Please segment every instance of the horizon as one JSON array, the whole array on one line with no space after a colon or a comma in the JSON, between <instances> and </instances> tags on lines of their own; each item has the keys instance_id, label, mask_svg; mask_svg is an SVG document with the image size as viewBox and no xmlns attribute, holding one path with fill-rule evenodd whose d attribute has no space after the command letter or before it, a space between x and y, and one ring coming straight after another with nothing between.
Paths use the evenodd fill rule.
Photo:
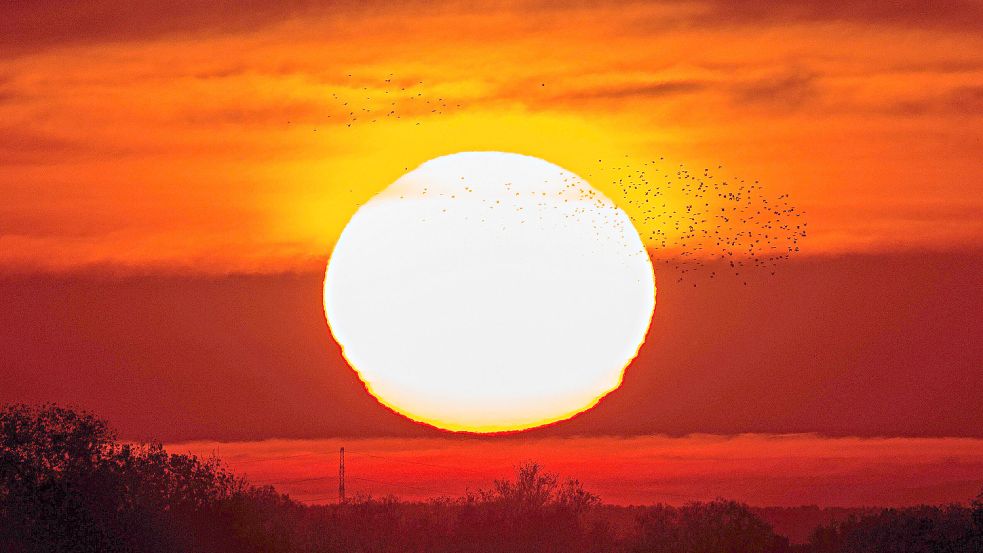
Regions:
<instances>
[{"instance_id":1,"label":"horizon","mask_svg":"<svg viewBox=\"0 0 983 553\"><path fill-rule=\"evenodd\" d=\"M166 444L169 451L219 458L226 466L256 485L272 485L295 500L306 504L337 503L338 449L345 448L346 489L350 496L383 497L394 496L406 501L424 501L442 497L457 498L513 474L518 464L533 461L550 471L577 479L606 504L622 506L657 504L682 505L693 502L735 498L755 507L873 508L964 503L980 491L979 473L983 470L983 438L826 438L807 434L785 435L744 434L728 436L719 435L569 438L473 437L464 441L447 438L396 438L292 440L274 439L250 442L193 441Z\"/></svg>"}]
</instances>

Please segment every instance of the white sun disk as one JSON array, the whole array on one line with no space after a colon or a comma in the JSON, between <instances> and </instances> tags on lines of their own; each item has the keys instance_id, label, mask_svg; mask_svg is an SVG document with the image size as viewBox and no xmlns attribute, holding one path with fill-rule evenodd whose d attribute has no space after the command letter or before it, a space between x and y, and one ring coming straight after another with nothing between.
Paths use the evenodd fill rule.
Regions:
<instances>
[{"instance_id":1,"label":"white sun disk","mask_svg":"<svg viewBox=\"0 0 983 553\"><path fill-rule=\"evenodd\" d=\"M655 305L655 287L651 263L639 237L626 214L577 175L538 158L499 152L466 152L436 158L407 173L359 209L344 230L331 255L325 279L324 300L329 327L348 361L371 392L384 404L410 418L450 430L485 432L524 429L567 418L594 405L600 397L620 385L623 371L643 342Z\"/></svg>"}]
</instances>

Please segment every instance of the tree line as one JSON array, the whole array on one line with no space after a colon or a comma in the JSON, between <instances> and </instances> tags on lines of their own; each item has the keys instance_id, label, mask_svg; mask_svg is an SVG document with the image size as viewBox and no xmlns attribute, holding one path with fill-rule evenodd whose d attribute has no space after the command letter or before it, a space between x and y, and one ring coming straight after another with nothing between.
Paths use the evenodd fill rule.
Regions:
<instances>
[{"instance_id":1,"label":"tree line","mask_svg":"<svg viewBox=\"0 0 983 553\"><path fill-rule=\"evenodd\" d=\"M121 441L106 423L91 414L52 405L39 407L12 405L0 409L0 553L66 552L330 553L334 552L411 553L555 552L560 553L862 553L928 552L983 553L983 493L966 505L929 506L878 510L815 528L808 544L791 544L743 503L721 499L675 506L616 507L604 504L575 479L563 479L534 463L521 464L512 479L498 480L488 489L469 492L464 497L435 499L427 502L403 502L394 497L363 497L341 504L310 506L298 502L268 486L256 486L230 472L218 459L168 453L160 444L132 444Z\"/></svg>"}]
</instances>

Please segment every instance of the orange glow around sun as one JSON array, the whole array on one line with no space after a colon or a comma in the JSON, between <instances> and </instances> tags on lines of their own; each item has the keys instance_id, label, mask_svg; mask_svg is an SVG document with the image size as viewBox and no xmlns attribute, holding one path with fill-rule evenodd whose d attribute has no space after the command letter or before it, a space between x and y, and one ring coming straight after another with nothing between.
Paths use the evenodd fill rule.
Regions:
<instances>
[{"instance_id":1,"label":"orange glow around sun","mask_svg":"<svg viewBox=\"0 0 983 553\"><path fill-rule=\"evenodd\" d=\"M811 218L810 254L977 246L983 233L979 217L979 68L980 36L957 24L926 28L902 25L902 17L874 27L851 16L787 21L783 9L721 25L705 3L595 3L566 6L521 1L470 8L455 3L433 11L411 6L313 8L305 16L245 19L232 25L215 5L186 4L179 10L119 10L118 25L92 18L90 28L66 15L82 8L20 5L31 25L0 37L0 188L3 198L0 268L64 272L94 266L220 274L231 272L270 273L317 269L358 205L425 160L461 151L512 151L547 159L583 176L609 197L616 197L602 180L590 178L598 159L664 159L670 168L682 163L696 171L723 164L727 175L741 175L789 193ZM186 33L167 32L197 19L205 18ZM869 53L860 71L856 52ZM913 9L911 24L928 16Z\"/></svg>"}]
</instances>

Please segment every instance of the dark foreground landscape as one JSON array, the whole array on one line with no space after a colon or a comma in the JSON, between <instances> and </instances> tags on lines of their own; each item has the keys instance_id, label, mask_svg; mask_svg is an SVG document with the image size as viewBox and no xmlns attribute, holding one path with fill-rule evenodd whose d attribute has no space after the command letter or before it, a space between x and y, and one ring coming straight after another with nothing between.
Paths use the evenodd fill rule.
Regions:
<instances>
[{"instance_id":1,"label":"dark foreground landscape","mask_svg":"<svg viewBox=\"0 0 983 553\"><path fill-rule=\"evenodd\" d=\"M169 454L158 444L133 444L120 441L106 423L89 414L53 406L38 408L16 405L0 410L0 553L59 552L556 552L764 553L769 552L851 553L906 552L983 553L983 492L966 505L922 506L900 509L867 509L846 514L812 529L806 543L795 544L775 531L765 519L782 514L722 499L677 507L662 505L623 507L607 505L572 479L562 479L531 462L519 466L513 479L496 481L490 489L473 491L464 497L409 503L393 498L360 497L339 505L304 505L268 487L257 487L231 473L218 459Z\"/></svg>"}]
</instances>

